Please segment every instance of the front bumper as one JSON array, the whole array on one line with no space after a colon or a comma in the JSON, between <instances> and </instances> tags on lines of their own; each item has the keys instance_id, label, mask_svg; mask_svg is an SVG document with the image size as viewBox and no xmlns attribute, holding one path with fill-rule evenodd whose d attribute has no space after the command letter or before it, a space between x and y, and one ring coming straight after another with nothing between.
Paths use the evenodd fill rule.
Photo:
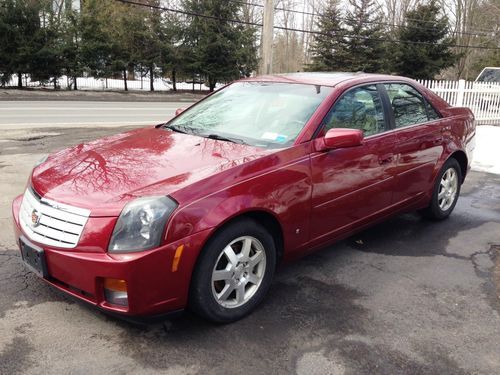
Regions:
<instances>
[{"instance_id":1,"label":"front bumper","mask_svg":"<svg viewBox=\"0 0 500 375\"><path fill-rule=\"evenodd\" d=\"M164 245L156 249L136 253L122 254L110 254L97 247L93 249L87 245L68 250L52 247L34 242L22 231L19 221L19 213L22 197L21 195L14 200L12 207L15 237L19 240L22 236L44 251L49 276L43 280L65 292L111 313L134 316L149 316L167 313L185 308L188 300L189 286L195 262L209 231L202 231L178 241ZM113 305L107 302L104 295L104 278L122 279L127 282L128 306ZM176 271L171 270L175 252L180 245L184 245L184 250ZM107 236L111 224L104 226L105 230L99 234L93 227L90 237ZM107 241L100 238L100 244ZM113 223L117 218L110 219ZM98 218L101 223L104 218Z\"/></svg>"}]
</instances>

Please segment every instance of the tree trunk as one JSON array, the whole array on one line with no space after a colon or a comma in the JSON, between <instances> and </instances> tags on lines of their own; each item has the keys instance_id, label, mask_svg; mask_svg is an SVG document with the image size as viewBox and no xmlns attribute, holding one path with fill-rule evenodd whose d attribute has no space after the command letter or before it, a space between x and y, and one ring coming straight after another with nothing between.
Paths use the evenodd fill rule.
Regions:
<instances>
[{"instance_id":1,"label":"tree trunk","mask_svg":"<svg viewBox=\"0 0 500 375\"><path fill-rule=\"evenodd\" d=\"M172 79L173 91L177 91L176 84L176 71L174 68L172 71Z\"/></svg>"},{"instance_id":2,"label":"tree trunk","mask_svg":"<svg viewBox=\"0 0 500 375\"><path fill-rule=\"evenodd\" d=\"M152 65L149 69L150 75L150 91L154 91L154 81L153 68Z\"/></svg>"},{"instance_id":3,"label":"tree trunk","mask_svg":"<svg viewBox=\"0 0 500 375\"><path fill-rule=\"evenodd\" d=\"M127 91L128 91L127 80L127 70L125 69L123 69L123 74L124 86L124 90Z\"/></svg>"},{"instance_id":4,"label":"tree trunk","mask_svg":"<svg viewBox=\"0 0 500 375\"><path fill-rule=\"evenodd\" d=\"M78 90L77 83L77 77L73 77L74 83L73 82L74 86L74 89L75 91Z\"/></svg>"},{"instance_id":5,"label":"tree trunk","mask_svg":"<svg viewBox=\"0 0 500 375\"><path fill-rule=\"evenodd\" d=\"M58 89L57 88L57 78L55 77L53 78L54 90Z\"/></svg>"},{"instance_id":6,"label":"tree trunk","mask_svg":"<svg viewBox=\"0 0 500 375\"><path fill-rule=\"evenodd\" d=\"M216 79L213 77L209 77L209 91L212 92L214 91L216 84Z\"/></svg>"},{"instance_id":7,"label":"tree trunk","mask_svg":"<svg viewBox=\"0 0 500 375\"><path fill-rule=\"evenodd\" d=\"M135 80L135 66L132 64L131 63L128 67L128 79L131 80Z\"/></svg>"},{"instance_id":8,"label":"tree trunk","mask_svg":"<svg viewBox=\"0 0 500 375\"><path fill-rule=\"evenodd\" d=\"M18 75L18 88L22 88L23 87L22 78L22 73L18 72L17 77Z\"/></svg>"}]
</instances>

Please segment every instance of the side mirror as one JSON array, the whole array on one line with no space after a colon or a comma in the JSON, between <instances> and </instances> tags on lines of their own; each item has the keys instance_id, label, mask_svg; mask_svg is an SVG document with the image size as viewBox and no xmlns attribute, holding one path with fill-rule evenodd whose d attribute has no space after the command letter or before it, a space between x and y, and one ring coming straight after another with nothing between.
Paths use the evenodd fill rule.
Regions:
<instances>
[{"instance_id":1,"label":"side mirror","mask_svg":"<svg viewBox=\"0 0 500 375\"><path fill-rule=\"evenodd\" d=\"M349 129L335 128L327 131L326 135L322 138L317 139L316 147L317 151L320 151L333 149L353 147L361 145L363 140L363 131L356 129Z\"/></svg>"},{"instance_id":2,"label":"side mirror","mask_svg":"<svg viewBox=\"0 0 500 375\"><path fill-rule=\"evenodd\" d=\"M178 108L177 110L176 108L175 115L176 116L177 116L182 113L185 109L183 108Z\"/></svg>"}]
</instances>

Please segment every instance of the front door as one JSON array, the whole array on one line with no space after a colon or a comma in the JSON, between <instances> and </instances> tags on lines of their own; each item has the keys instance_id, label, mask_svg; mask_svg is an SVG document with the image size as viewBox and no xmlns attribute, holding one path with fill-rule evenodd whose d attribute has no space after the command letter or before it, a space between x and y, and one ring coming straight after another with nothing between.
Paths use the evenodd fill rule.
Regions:
<instances>
[{"instance_id":1,"label":"front door","mask_svg":"<svg viewBox=\"0 0 500 375\"><path fill-rule=\"evenodd\" d=\"M323 121L320 137L333 128L363 129L365 138L361 146L331 150L322 152L314 152L311 156L312 180L313 185L312 202L311 240L328 240L347 231L382 212L391 205L394 170L396 164L394 150L396 139L395 133L389 131L387 116L377 85L368 85L350 89L337 100Z\"/></svg>"}]
</instances>

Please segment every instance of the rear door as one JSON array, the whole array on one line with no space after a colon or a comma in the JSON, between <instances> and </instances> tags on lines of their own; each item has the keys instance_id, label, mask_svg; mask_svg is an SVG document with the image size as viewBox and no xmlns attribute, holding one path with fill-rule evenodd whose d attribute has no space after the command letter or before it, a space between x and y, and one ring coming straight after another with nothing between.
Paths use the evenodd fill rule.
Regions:
<instances>
[{"instance_id":1,"label":"rear door","mask_svg":"<svg viewBox=\"0 0 500 375\"><path fill-rule=\"evenodd\" d=\"M394 150L397 136L388 127L387 109L375 84L351 88L337 100L323 121L319 136L323 136L327 130L334 128L350 128L363 130L365 138L361 146L318 152L314 152L311 156L312 179L313 184L312 203L311 240L326 240L350 229L358 223L387 209L391 203L395 162Z\"/></svg>"},{"instance_id":2,"label":"rear door","mask_svg":"<svg viewBox=\"0 0 500 375\"><path fill-rule=\"evenodd\" d=\"M443 151L442 121L439 115L425 99L422 94L409 84L403 83L384 83L391 110L391 122L396 131L397 141L395 152L397 156L397 174L393 197L393 204L403 204L421 196L428 191L436 164Z\"/></svg>"}]
</instances>

